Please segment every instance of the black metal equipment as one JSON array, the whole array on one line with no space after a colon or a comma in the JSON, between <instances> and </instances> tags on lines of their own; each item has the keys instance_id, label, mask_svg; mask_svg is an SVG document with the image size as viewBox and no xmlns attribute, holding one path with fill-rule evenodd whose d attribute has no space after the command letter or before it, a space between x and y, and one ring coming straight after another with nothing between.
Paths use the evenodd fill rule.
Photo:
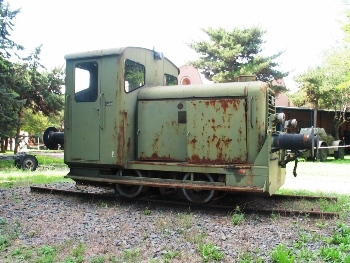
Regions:
<instances>
[{"instance_id":1,"label":"black metal equipment","mask_svg":"<svg viewBox=\"0 0 350 263\"><path fill-rule=\"evenodd\" d=\"M14 160L14 163L16 167L20 169L27 170L35 171L38 165L38 161L36 157L32 155L27 154L23 152L19 152L21 153L10 155L0 155L0 161L10 160Z\"/></svg>"},{"instance_id":2,"label":"black metal equipment","mask_svg":"<svg viewBox=\"0 0 350 263\"><path fill-rule=\"evenodd\" d=\"M54 150L58 148L58 143L61 147L62 150L64 147L64 132L58 132L58 130L56 128L52 127L48 127L45 131L43 137L44 143L47 148L51 150Z\"/></svg>"}]
</instances>

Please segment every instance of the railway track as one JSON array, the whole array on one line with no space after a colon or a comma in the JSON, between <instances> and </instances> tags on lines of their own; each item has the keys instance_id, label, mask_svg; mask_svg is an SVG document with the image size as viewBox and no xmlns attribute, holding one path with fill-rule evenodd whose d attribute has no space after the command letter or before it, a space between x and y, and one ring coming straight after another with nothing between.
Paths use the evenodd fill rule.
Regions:
<instances>
[{"instance_id":1,"label":"railway track","mask_svg":"<svg viewBox=\"0 0 350 263\"><path fill-rule=\"evenodd\" d=\"M232 212L239 208L239 211L246 213L271 214L284 216L309 217L327 219L338 218L339 214L335 212L326 212L321 209L317 203L320 199L326 202L337 202L337 197L312 196L290 195L277 195L269 196L240 194L224 195L218 197L208 204L199 205L176 199L170 198L165 198L159 194L155 194L143 197L129 199L121 196L116 196L112 191L88 191L76 189L63 189L51 187L31 186L31 192L77 196L96 200L109 201L115 201L116 198L126 203L134 202L146 204L148 206L174 207L195 210Z\"/></svg>"}]
</instances>

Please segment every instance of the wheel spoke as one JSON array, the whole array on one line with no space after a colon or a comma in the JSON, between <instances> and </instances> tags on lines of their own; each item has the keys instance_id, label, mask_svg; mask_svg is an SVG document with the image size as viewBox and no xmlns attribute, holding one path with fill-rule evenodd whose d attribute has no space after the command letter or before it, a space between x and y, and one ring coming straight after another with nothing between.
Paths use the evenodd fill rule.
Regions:
<instances>
[{"instance_id":1,"label":"wheel spoke","mask_svg":"<svg viewBox=\"0 0 350 263\"><path fill-rule=\"evenodd\" d=\"M133 198L139 196L143 189L143 186L141 185L134 185L120 184L116 184L116 191L121 195L128 198ZM142 175L140 171L139 170L131 171L120 171L122 170L118 171L117 175L120 176L124 175L125 176L129 176L142 177Z\"/></svg>"},{"instance_id":2,"label":"wheel spoke","mask_svg":"<svg viewBox=\"0 0 350 263\"><path fill-rule=\"evenodd\" d=\"M184 195L188 201L192 203L201 204L208 203L213 198L215 191L213 190L201 190L187 189L183 188L182 190ZM184 175L183 180L186 181L201 181L212 182L214 181L211 175L209 174L200 174L188 173Z\"/></svg>"}]
</instances>

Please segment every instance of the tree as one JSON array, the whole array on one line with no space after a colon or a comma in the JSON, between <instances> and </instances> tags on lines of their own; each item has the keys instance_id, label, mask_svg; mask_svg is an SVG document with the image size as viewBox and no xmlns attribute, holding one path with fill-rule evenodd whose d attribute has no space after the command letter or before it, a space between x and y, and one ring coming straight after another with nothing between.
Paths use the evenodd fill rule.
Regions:
<instances>
[{"instance_id":1,"label":"tree","mask_svg":"<svg viewBox=\"0 0 350 263\"><path fill-rule=\"evenodd\" d=\"M279 52L271 56L266 57L261 54L262 48L264 31L256 26L248 29L241 29L235 28L230 31L220 28L216 29L210 28L202 30L209 36L209 41L190 42L189 46L202 56L198 60L190 62L191 65L201 70L206 78L215 82L235 82L240 75L256 75L258 80L269 82L275 79L281 79L289 74L275 69L279 65L275 61L283 52ZM277 91L285 90L285 87L279 86L272 87Z\"/></svg>"},{"instance_id":2,"label":"tree","mask_svg":"<svg viewBox=\"0 0 350 263\"><path fill-rule=\"evenodd\" d=\"M42 112L38 112L37 114L32 114L32 111L29 109L24 109L23 118L23 122L21 126L22 129L32 135L39 136L41 137L42 134L45 129L49 127L61 127L62 125L63 118L64 112L60 110L59 114L55 115L51 114L49 116L45 116Z\"/></svg>"},{"instance_id":3,"label":"tree","mask_svg":"<svg viewBox=\"0 0 350 263\"><path fill-rule=\"evenodd\" d=\"M10 33L13 29L14 24L13 21L17 15L20 11L20 9L15 10L11 10L9 4L4 4L4 0L0 0L0 56L2 57L9 58L11 55L10 51L19 50L24 50L23 46L17 44L13 41L10 38L11 34Z\"/></svg>"},{"instance_id":4,"label":"tree","mask_svg":"<svg viewBox=\"0 0 350 263\"><path fill-rule=\"evenodd\" d=\"M11 11L9 4L4 4L4 0L0 0L0 124L1 152L4 152L6 148L2 141L7 141L10 132L12 132L17 122L16 109L22 102L16 99L17 94L13 90L14 85L13 78L14 71L13 67L13 63L9 61L12 51L21 50L24 48L10 39L10 31L12 31L13 21L20 10Z\"/></svg>"},{"instance_id":5,"label":"tree","mask_svg":"<svg viewBox=\"0 0 350 263\"><path fill-rule=\"evenodd\" d=\"M39 72L38 68L43 68L40 62L39 56L41 47L37 47L28 57L24 59L25 64L17 64L14 82L15 80L15 85L14 89L18 95L17 99L24 102L17 110L18 115L17 136L19 136L21 129L21 125L23 121L23 112L24 108L31 110L34 115L40 112L45 116L58 115L63 108L64 104L64 98L60 88L64 83L64 72L62 68L56 68L49 72ZM15 152L16 153L18 149L18 143L16 143Z\"/></svg>"},{"instance_id":6,"label":"tree","mask_svg":"<svg viewBox=\"0 0 350 263\"><path fill-rule=\"evenodd\" d=\"M314 115L313 126L317 128L317 113L322 103L327 97L329 87L325 86L325 70L319 66L315 68L310 68L304 73L295 77L295 81L300 84L300 90L296 93L290 97L294 105L299 106L305 106L310 105L314 110Z\"/></svg>"},{"instance_id":7,"label":"tree","mask_svg":"<svg viewBox=\"0 0 350 263\"><path fill-rule=\"evenodd\" d=\"M333 110L334 114L333 127L333 133L337 141L339 138L339 129L345 122L349 122L350 120L347 116L350 107L350 50L347 48L344 49L338 49L328 56L326 61L327 65L326 80L326 84L329 88L324 102L326 108Z\"/></svg>"},{"instance_id":8,"label":"tree","mask_svg":"<svg viewBox=\"0 0 350 263\"><path fill-rule=\"evenodd\" d=\"M41 46L38 47L20 62L16 63L10 62L9 58L14 54L19 58L15 51L25 49L10 39L10 33L14 26L13 21L20 10L11 11L9 4L4 4L3 0L0 0L0 123L1 121L0 130L1 140L11 137L15 130L18 138L23 120L23 113L24 109L30 109L33 114L41 113L46 116L58 115L62 111L64 103L63 95L61 92L61 87L64 83L64 77L65 73L62 68L56 68L49 72L43 70L44 66L40 62L40 58ZM18 144L16 144L15 153L18 151ZM1 150L5 150L3 144Z\"/></svg>"}]
</instances>

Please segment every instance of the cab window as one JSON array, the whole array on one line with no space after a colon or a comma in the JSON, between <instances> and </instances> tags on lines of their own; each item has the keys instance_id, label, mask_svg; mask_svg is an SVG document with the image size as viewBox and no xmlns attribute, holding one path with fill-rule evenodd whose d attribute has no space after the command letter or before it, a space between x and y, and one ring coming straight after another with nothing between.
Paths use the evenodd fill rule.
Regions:
<instances>
[{"instance_id":1,"label":"cab window","mask_svg":"<svg viewBox=\"0 0 350 263\"><path fill-rule=\"evenodd\" d=\"M93 102L97 100L98 94L98 63L95 61L88 62L82 62L75 65L74 85L75 89L75 102Z\"/></svg>"},{"instance_id":2,"label":"cab window","mask_svg":"<svg viewBox=\"0 0 350 263\"><path fill-rule=\"evenodd\" d=\"M145 85L145 66L141 64L127 59L125 62L125 77L124 75L125 81L125 90L126 92L130 92L136 89Z\"/></svg>"},{"instance_id":3,"label":"cab window","mask_svg":"<svg viewBox=\"0 0 350 263\"><path fill-rule=\"evenodd\" d=\"M177 77L174 76L169 74L164 74L164 86L167 86L178 85L178 81Z\"/></svg>"}]
</instances>

